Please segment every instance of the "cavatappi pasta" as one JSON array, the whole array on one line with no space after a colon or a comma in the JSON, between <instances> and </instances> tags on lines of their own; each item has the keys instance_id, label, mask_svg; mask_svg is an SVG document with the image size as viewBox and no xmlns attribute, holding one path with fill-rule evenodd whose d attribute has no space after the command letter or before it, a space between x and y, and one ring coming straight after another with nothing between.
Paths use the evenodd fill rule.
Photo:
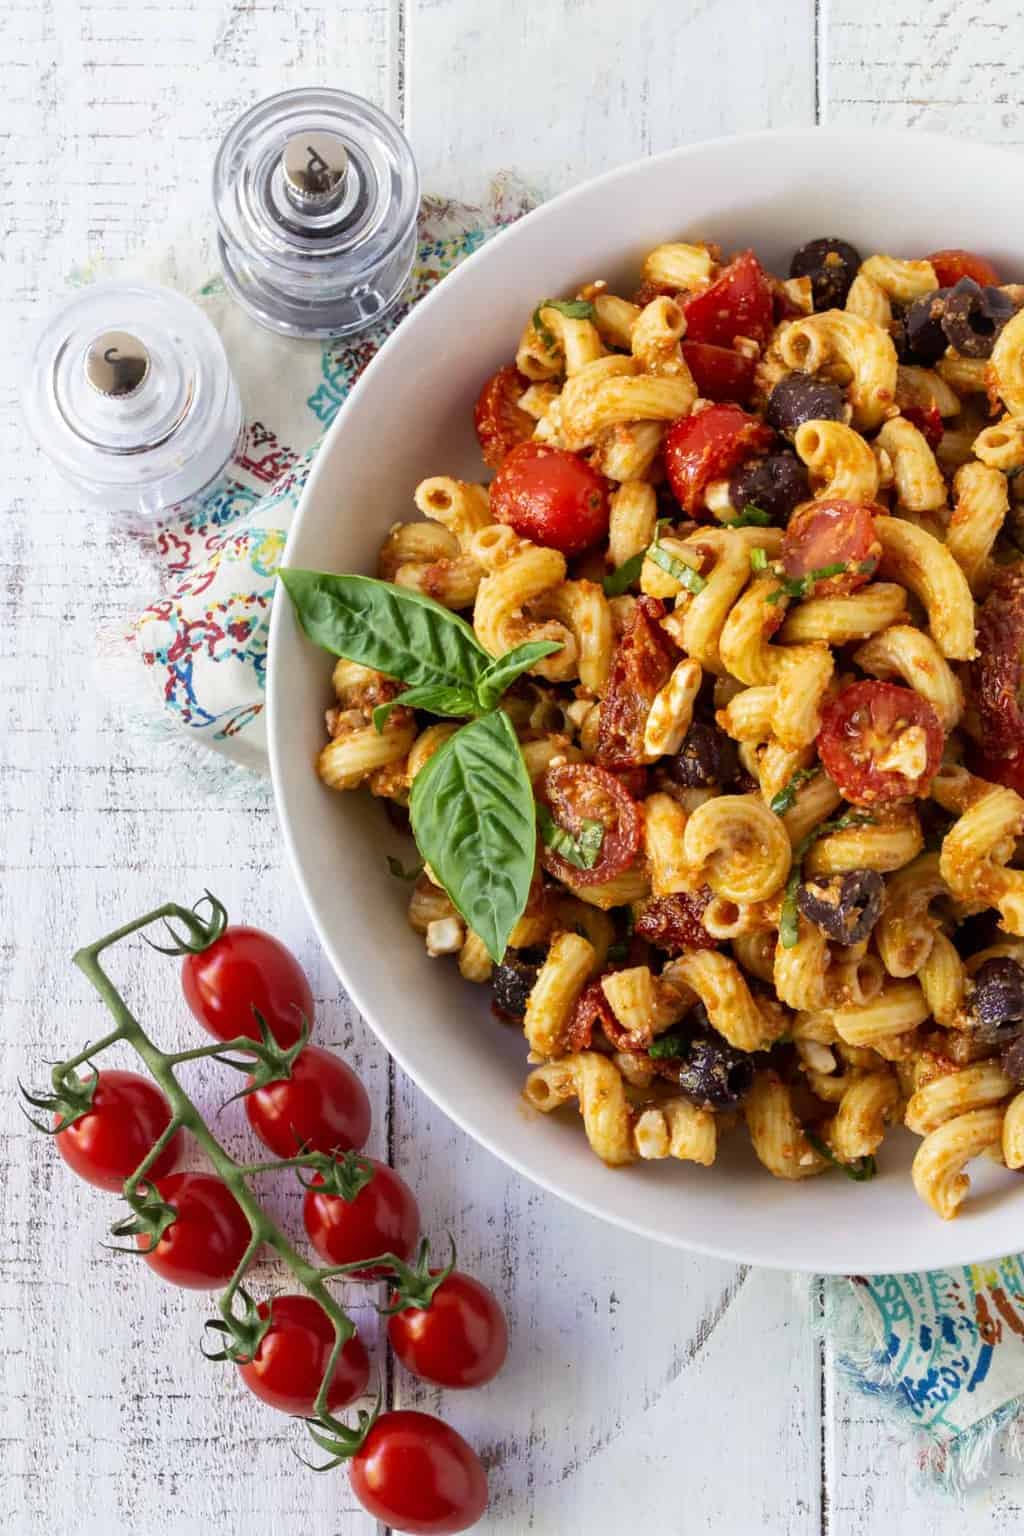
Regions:
<instances>
[{"instance_id":1,"label":"cavatappi pasta","mask_svg":"<svg viewBox=\"0 0 1024 1536\"><path fill-rule=\"evenodd\" d=\"M594 1152L611 1167L669 1158L711 1166L723 1137L740 1124L768 1172L793 1182L839 1169L867 1178L890 1127L901 1123L921 1139L911 1171L916 1192L942 1218L954 1217L970 1189L965 1164L983 1154L1024 1167L1024 564L1024 480L1024 290L973 281L979 267L913 253L860 255L842 241L810 241L777 280L747 251L727 261L714 243L668 239L644 258L637 290L614 292L599 278L566 299L542 298L509 343L510 362L484 384L474 418L491 483L434 476L414 489L415 516L394 523L380 549L379 576L461 613L492 658L535 640L550 644L503 697L542 813L534 884L499 964L426 866L412 884L408 918L432 957L453 956L464 979L493 987L495 1013L525 1032L527 1102L544 1115L574 1105ZM403 815L416 777L458 726L404 705L397 679L339 660L318 774L334 790L364 785ZM378 730L373 711L394 705Z\"/></svg>"}]
</instances>

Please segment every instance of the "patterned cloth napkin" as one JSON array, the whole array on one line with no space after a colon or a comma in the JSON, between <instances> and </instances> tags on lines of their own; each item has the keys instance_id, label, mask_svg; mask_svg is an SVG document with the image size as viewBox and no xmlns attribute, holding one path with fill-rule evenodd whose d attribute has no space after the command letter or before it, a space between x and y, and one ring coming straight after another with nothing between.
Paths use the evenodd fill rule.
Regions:
<instances>
[{"instance_id":1,"label":"patterned cloth napkin","mask_svg":"<svg viewBox=\"0 0 1024 1536\"><path fill-rule=\"evenodd\" d=\"M418 259L401 305L380 325L352 342L305 343L279 338L259 328L230 300L219 277L202 286L195 296L221 334L245 400L248 428L224 482L158 532L156 544L164 575L163 591L137 619L134 648L170 719L200 741L246 768L267 772L264 708L267 631L277 568L292 516L319 441L372 356L419 297L493 233L529 209L534 199L511 177L497 179L486 208L427 198L421 206ZM1024 1259L1008 1258L996 1263L927 1273L825 1280L824 1326L843 1369L857 1386L887 1406L925 1476L954 1491L981 1475L1002 1431L1009 1450L1024 1454ZM184 264L178 252L174 269L180 277Z\"/></svg>"}]
</instances>

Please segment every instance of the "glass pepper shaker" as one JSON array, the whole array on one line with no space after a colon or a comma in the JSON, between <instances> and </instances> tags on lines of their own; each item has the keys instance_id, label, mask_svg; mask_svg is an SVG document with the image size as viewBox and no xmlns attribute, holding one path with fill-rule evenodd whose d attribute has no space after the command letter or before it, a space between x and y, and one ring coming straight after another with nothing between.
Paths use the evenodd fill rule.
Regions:
<instances>
[{"instance_id":1,"label":"glass pepper shaker","mask_svg":"<svg viewBox=\"0 0 1024 1536\"><path fill-rule=\"evenodd\" d=\"M232 125L217 154L212 178L223 275L233 296L258 323L285 335L314 338L343 337L363 330L381 318L399 299L415 257L419 180L411 149L399 127L384 113L357 95L325 88L302 88L281 93L250 108Z\"/></svg>"},{"instance_id":2,"label":"glass pepper shaker","mask_svg":"<svg viewBox=\"0 0 1024 1536\"><path fill-rule=\"evenodd\" d=\"M169 515L215 485L233 456L243 428L242 402L219 336L207 317L180 293L143 282L113 281L96 283L74 294L44 323L35 341L24 398L25 415L32 435L62 473L88 501L130 521L145 523Z\"/></svg>"}]
</instances>

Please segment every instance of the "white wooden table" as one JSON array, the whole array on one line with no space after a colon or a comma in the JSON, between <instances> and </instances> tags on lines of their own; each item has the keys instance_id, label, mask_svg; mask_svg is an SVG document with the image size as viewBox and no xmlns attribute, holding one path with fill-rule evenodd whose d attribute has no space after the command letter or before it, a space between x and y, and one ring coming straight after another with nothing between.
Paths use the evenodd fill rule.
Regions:
<instances>
[{"instance_id":1,"label":"white wooden table","mask_svg":"<svg viewBox=\"0 0 1024 1536\"><path fill-rule=\"evenodd\" d=\"M285 863L267 787L218 788L186 742L148 736L95 682L96 630L132 614L147 591L145 552L78 507L25 438L16 405L27 324L53 302L74 267L99 258L114 272L133 272L184 215L206 222L212 152L231 118L256 99L298 83L332 83L369 95L404 121L429 189L479 197L494 169L511 167L548 194L617 163L698 137L769 126L822 122L907 124L1014 141L1024 50L1011 0L829 0L501 0L5 0L0 13L0 135L4 140L0 310L5 316L0 413L3 706L2 819L0 1237L0 1522L14 1536L58 1532L84 1536L369 1536L375 1523L354 1506L343 1474L314 1478L293 1457L301 1436L198 1355L203 1298L172 1290L99 1249L111 1202L73 1181L16 1112L14 1081L99 1029L98 1007L67 963L75 946L167 897L190 901L209 884L240 917L268 926L296 948L313 980L324 1037L362 1070L376 1104L376 1138L418 1190L430 1226L459 1233L463 1262L498 1287L513 1321L513 1355L502 1378L481 1394L446 1400L443 1411L487 1454L494 1489L486 1536L620 1532L865 1536L878 1531L1016 1534L1024 1517L1024 1474L1006 1462L961 1509L911 1492L882 1422L844 1391L812 1332L817 1303L804 1282L672 1252L620 1234L527 1185L458 1132L391 1066L319 955ZM121 962L141 1014L170 1042L188 1034L172 968L135 945ZM436 1408L438 1395L394 1379L393 1400Z\"/></svg>"}]
</instances>

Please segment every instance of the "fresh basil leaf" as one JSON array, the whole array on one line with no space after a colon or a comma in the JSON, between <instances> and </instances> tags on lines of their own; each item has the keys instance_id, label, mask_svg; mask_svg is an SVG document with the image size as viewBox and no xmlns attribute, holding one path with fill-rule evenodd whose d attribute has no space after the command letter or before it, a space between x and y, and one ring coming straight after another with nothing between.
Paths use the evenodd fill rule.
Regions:
<instances>
[{"instance_id":1,"label":"fresh basil leaf","mask_svg":"<svg viewBox=\"0 0 1024 1536\"><path fill-rule=\"evenodd\" d=\"M463 687L450 687L427 684L407 689L397 697L373 709L373 722L379 734L394 707L418 708L443 717L471 717L480 712L477 697L471 689Z\"/></svg>"},{"instance_id":2,"label":"fresh basil leaf","mask_svg":"<svg viewBox=\"0 0 1024 1536\"><path fill-rule=\"evenodd\" d=\"M406 870L399 859L391 855L387 855L388 868L392 876L405 882L411 882L417 879L423 870L424 866L421 860Z\"/></svg>"},{"instance_id":3,"label":"fresh basil leaf","mask_svg":"<svg viewBox=\"0 0 1024 1536\"><path fill-rule=\"evenodd\" d=\"M559 642L554 640L524 642L493 662L477 683L477 701L481 711L486 712L495 706L504 692L517 677L532 666L536 661L561 649Z\"/></svg>"},{"instance_id":4,"label":"fresh basil leaf","mask_svg":"<svg viewBox=\"0 0 1024 1536\"><path fill-rule=\"evenodd\" d=\"M681 1057L686 1055L689 1047L689 1042L685 1036L677 1033L668 1032L656 1038L649 1047L647 1054L654 1059L672 1059Z\"/></svg>"},{"instance_id":5,"label":"fresh basil leaf","mask_svg":"<svg viewBox=\"0 0 1024 1536\"><path fill-rule=\"evenodd\" d=\"M753 503L747 503L737 517L726 521L724 526L733 527L757 526L764 527L771 526L772 520L770 514Z\"/></svg>"},{"instance_id":6,"label":"fresh basil leaf","mask_svg":"<svg viewBox=\"0 0 1024 1536\"><path fill-rule=\"evenodd\" d=\"M536 853L535 804L531 785L511 721L505 711L498 710L478 718L449 737L414 778L410 800L411 823L419 852L470 928L480 937L493 961L501 963L511 931L525 907L532 882Z\"/></svg>"},{"instance_id":7,"label":"fresh basil leaf","mask_svg":"<svg viewBox=\"0 0 1024 1536\"><path fill-rule=\"evenodd\" d=\"M306 634L314 643L336 655L373 668L412 686L473 690L493 662L466 621L430 598L413 590L361 575L324 573L288 568L278 573Z\"/></svg>"},{"instance_id":8,"label":"fresh basil leaf","mask_svg":"<svg viewBox=\"0 0 1024 1536\"><path fill-rule=\"evenodd\" d=\"M751 569L757 572L765 572L768 568L768 560L766 551L762 548L758 547L752 547L749 552L749 562Z\"/></svg>"},{"instance_id":9,"label":"fresh basil leaf","mask_svg":"<svg viewBox=\"0 0 1024 1536\"><path fill-rule=\"evenodd\" d=\"M869 1154L856 1159L851 1162L844 1162L835 1155L825 1142L809 1131L805 1131L806 1139L815 1151L839 1169L850 1179L857 1182L872 1180L877 1175L877 1165L874 1156Z\"/></svg>"},{"instance_id":10,"label":"fresh basil leaf","mask_svg":"<svg viewBox=\"0 0 1024 1536\"><path fill-rule=\"evenodd\" d=\"M643 549L628 559L614 571L605 575L602 582L605 596L610 598L623 595L632 584L639 578L647 551Z\"/></svg>"},{"instance_id":11,"label":"fresh basil leaf","mask_svg":"<svg viewBox=\"0 0 1024 1536\"><path fill-rule=\"evenodd\" d=\"M678 581L684 589L694 595L703 591L707 583L700 573L686 563L675 557L659 543L655 541L648 550L647 554L654 564Z\"/></svg>"},{"instance_id":12,"label":"fresh basil leaf","mask_svg":"<svg viewBox=\"0 0 1024 1536\"><path fill-rule=\"evenodd\" d=\"M576 319L593 319L594 307L589 301L579 300L572 301L545 299L535 309L532 319L533 327L548 348L553 350L557 345L557 339L542 320L542 311L546 308L554 309L567 318Z\"/></svg>"},{"instance_id":13,"label":"fresh basil leaf","mask_svg":"<svg viewBox=\"0 0 1024 1536\"><path fill-rule=\"evenodd\" d=\"M576 837L557 823L544 803L538 803L536 812L538 828L545 844L576 869L587 870L594 868L600 856L606 828L601 821L583 818L581 835Z\"/></svg>"},{"instance_id":14,"label":"fresh basil leaf","mask_svg":"<svg viewBox=\"0 0 1024 1536\"><path fill-rule=\"evenodd\" d=\"M769 802L769 808L774 814L781 816L790 810L795 803L797 791L800 787L818 774L819 766L797 770L789 781Z\"/></svg>"},{"instance_id":15,"label":"fresh basil leaf","mask_svg":"<svg viewBox=\"0 0 1024 1536\"><path fill-rule=\"evenodd\" d=\"M848 569L848 564L844 562L834 562L821 567L812 569L804 579L807 586L807 590L811 590L818 581L845 573Z\"/></svg>"}]
</instances>

